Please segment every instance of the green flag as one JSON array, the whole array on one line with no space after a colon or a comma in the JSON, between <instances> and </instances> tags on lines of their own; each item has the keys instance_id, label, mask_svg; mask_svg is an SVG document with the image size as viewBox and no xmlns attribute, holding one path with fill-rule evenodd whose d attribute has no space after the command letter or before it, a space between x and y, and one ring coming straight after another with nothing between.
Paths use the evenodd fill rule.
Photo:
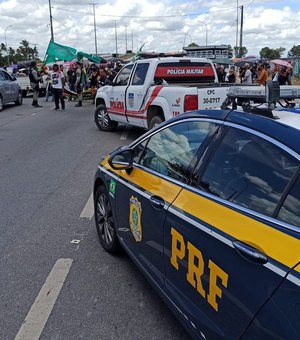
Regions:
<instances>
[{"instance_id":1,"label":"green flag","mask_svg":"<svg viewBox=\"0 0 300 340\"><path fill-rule=\"evenodd\" d=\"M84 52L80 51L81 52L77 52L77 60L79 61L83 59L83 57L84 57L93 62L99 64L101 61L101 57L95 56L97 55L88 54Z\"/></svg>"},{"instance_id":2,"label":"green flag","mask_svg":"<svg viewBox=\"0 0 300 340\"><path fill-rule=\"evenodd\" d=\"M48 64L59 60L64 61L71 61L75 59L76 59L76 55L77 51L73 48L68 46L61 45L53 42L54 41L50 41L47 50L44 62L44 64Z\"/></svg>"}]
</instances>

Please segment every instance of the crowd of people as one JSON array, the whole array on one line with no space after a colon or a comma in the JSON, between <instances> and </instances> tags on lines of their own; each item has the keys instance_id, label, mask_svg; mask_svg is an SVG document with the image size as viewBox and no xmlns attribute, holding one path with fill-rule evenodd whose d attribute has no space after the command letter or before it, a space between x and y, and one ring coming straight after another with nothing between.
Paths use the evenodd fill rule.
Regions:
<instances>
[{"instance_id":1,"label":"crowd of people","mask_svg":"<svg viewBox=\"0 0 300 340\"><path fill-rule=\"evenodd\" d=\"M83 94L90 96L94 105L97 89L102 85L111 84L116 74L118 73L122 66L121 62L101 64L99 65L88 63L84 64L78 61L77 62L66 64L54 64L48 67L41 65L39 70L35 62L30 63L29 76L33 93L33 101L32 105L40 107L38 101L39 85L42 80L42 76L46 76L47 85L46 88L46 97L45 101L48 101L50 96L55 103L55 110L60 109L59 104L61 104L61 109L65 110L65 105L64 101L66 97L70 100L76 96L78 103L74 106L78 107L82 107L82 100Z\"/></svg>"},{"instance_id":2,"label":"crowd of people","mask_svg":"<svg viewBox=\"0 0 300 340\"><path fill-rule=\"evenodd\" d=\"M229 66L227 71L223 65L216 65L218 80L221 83L235 83L250 84L265 85L268 79L277 80L280 85L292 85L292 69L293 68L279 65L275 65L271 71L269 64L261 62L262 63L253 63L251 66L250 63L246 63L241 67L237 67L233 65Z\"/></svg>"}]
</instances>

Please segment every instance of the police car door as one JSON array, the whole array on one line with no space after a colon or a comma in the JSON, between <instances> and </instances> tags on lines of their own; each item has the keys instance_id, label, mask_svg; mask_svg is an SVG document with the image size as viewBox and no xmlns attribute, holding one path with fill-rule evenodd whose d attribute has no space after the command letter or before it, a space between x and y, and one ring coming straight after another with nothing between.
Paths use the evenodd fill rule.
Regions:
<instances>
[{"instance_id":1,"label":"police car door","mask_svg":"<svg viewBox=\"0 0 300 340\"><path fill-rule=\"evenodd\" d=\"M218 338L238 339L252 319L280 284L288 270L297 263L299 256L299 243L281 226L280 222L273 217L284 191L295 174L300 162L280 146L251 132L231 127L228 131L215 151L210 155L207 163L203 162L195 171L192 183L182 190L169 209L166 220L165 241L166 267L166 291L191 327L205 339Z\"/></svg>"},{"instance_id":2,"label":"police car door","mask_svg":"<svg viewBox=\"0 0 300 340\"><path fill-rule=\"evenodd\" d=\"M135 156L134 168L129 175L125 170L117 185L115 198L118 212L116 219L119 237L144 269L160 287L164 286L165 268L163 250L164 223L167 209L184 186L186 172L201 142L210 131L210 125L206 123L201 132L201 138L197 135L192 134L192 123L185 122L160 129L153 134L149 134L147 138L138 143L134 148Z\"/></svg>"},{"instance_id":3,"label":"police car door","mask_svg":"<svg viewBox=\"0 0 300 340\"><path fill-rule=\"evenodd\" d=\"M129 123L137 126L146 127L147 125L147 116L144 110L142 110L146 94L150 85L147 84L147 77L149 66L149 62L139 62L137 64L132 77L131 82L126 91L126 112L127 118Z\"/></svg>"},{"instance_id":4,"label":"police car door","mask_svg":"<svg viewBox=\"0 0 300 340\"><path fill-rule=\"evenodd\" d=\"M107 110L111 119L116 121L121 122L127 123L126 113L125 92L128 85L129 80L131 71L133 64L131 64L124 67L119 73L113 81L113 85L111 89L109 101L109 106Z\"/></svg>"}]
</instances>

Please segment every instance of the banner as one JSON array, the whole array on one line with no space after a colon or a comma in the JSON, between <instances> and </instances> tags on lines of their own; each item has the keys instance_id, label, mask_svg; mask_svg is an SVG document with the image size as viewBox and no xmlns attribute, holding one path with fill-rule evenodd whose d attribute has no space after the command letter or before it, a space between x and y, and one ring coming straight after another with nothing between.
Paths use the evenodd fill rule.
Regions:
<instances>
[{"instance_id":1,"label":"banner","mask_svg":"<svg viewBox=\"0 0 300 340\"><path fill-rule=\"evenodd\" d=\"M95 55L85 53L80 51L81 52L77 52L77 60L79 61L83 59L84 57L88 59L88 60L93 62L97 64L99 64L100 63L102 58Z\"/></svg>"},{"instance_id":2,"label":"banner","mask_svg":"<svg viewBox=\"0 0 300 340\"><path fill-rule=\"evenodd\" d=\"M72 61L72 60L76 59L76 55L77 53L76 49L75 49L71 47L62 45L55 43L52 41L50 41L47 50L45 57L44 64L47 64L55 62L59 60L64 61Z\"/></svg>"}]
</instances>

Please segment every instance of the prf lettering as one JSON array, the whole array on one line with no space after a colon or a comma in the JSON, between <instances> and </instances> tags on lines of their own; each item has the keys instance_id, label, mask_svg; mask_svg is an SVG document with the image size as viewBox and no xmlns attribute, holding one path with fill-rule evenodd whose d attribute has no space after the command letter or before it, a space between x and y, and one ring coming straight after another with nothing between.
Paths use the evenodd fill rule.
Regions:
<instances>
[{"instance_id":1,"label":"prf lettering","mask_svg":"<svg viewBox=\"0 0 300 340\"><path fill-rule=\"evenodd\" d=\"M187 244L182 236L175 228L171 228L172 245L171 252L171 257L170 261L176 270L179 270L179 266L178 259L183 260L187 255L188 265L186 279L211 306L218 312L218 308L217 297L222 298L222 289L217 285L217 281L221 282L222 286L226 288L228 283L228 274L225 272L211 260L208 261L209 277L209 284L208 293L204 290L201 279L204 273L205 263L201 251L188 241Z\"/></svg>"}]
</instances>

